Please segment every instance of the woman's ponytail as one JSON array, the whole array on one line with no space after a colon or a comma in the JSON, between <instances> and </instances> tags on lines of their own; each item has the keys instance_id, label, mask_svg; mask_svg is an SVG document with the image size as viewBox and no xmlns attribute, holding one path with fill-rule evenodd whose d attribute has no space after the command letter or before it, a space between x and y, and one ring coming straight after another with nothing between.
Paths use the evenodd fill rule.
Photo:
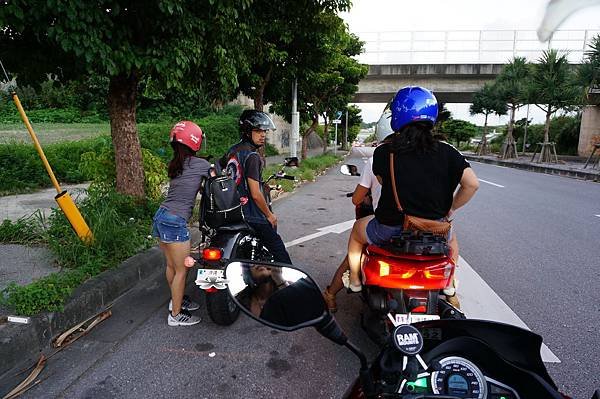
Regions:
<instances>
[{"instance_id":1,"label":"woman's ponytail","mask_svg":"<svg viewBox=\"0 0 600 399\"><path fill-rule=\"evenodd\" d=\"M172 141L171 145L173 149L173 157L168 166L168 175L171 179L181 175L184 165L185 160L195 154L190 148L176 141Z\"/></svg>"},{"instance_id":2,"label":"woman's ponytail","mask_svg":"<svg viewBox=\"0 0 600 399\"><path fill-rule=\"evenodd\" d=\"M397 153L415 152L419 154L425 154L435 151L437 147L437 140L433 137L431 124L427 123L420 123L416 122L405 126L397 133L392 135L390 142L392 150Z\"/></svg>"}]
</instances>

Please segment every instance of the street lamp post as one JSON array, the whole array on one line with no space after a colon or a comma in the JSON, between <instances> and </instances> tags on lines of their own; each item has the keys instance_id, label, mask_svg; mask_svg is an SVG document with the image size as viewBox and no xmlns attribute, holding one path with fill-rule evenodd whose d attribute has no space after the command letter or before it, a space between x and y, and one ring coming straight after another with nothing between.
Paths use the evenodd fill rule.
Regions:
<instances>
[{"instance_id":1,"label":"street lamp post","mask_svg":"<svg viewBox=\"0 0 600 399\"><path fill-rule=\"evenodd\" d=\"M299 113L297 110L297 80L295 79L292 85L292 118L290 144L290 157L297 157L297 144L299 140Z\"/></svg>"}]
</instances>

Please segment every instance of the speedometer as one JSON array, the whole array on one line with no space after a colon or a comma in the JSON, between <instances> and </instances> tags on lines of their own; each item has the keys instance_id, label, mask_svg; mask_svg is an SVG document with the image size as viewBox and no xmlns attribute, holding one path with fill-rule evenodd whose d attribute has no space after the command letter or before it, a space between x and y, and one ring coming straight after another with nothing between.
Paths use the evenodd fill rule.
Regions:
<instances>
[{"instance_id":1,"label":"speedometer","mask_svg":"<svg viewBox=\"0 0 600 399\"><path fill-rule=\"evenodd\" d=\"M464 358L454 356L443 358L439 361L441 367L440 371L433 372L431 378L431 383L432 389L435 394L445 394L467 399L486 399L487 387L484 375L475 364Z\"/></svg>"}]
</instances>

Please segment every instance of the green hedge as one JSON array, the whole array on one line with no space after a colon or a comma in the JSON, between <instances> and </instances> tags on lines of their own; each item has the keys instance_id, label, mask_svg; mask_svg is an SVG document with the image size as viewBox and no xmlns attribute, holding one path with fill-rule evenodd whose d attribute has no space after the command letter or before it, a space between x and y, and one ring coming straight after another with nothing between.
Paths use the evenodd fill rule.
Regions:
<instances>
[{"instance_id":1,"label":"green hedge","mask_svg":"<svg viewBox=\"0 0 600 399\"><path fill-rule=\"evenodd\" d=\"M51 186L51 181L33 145L13 143L15 144L0 144L0 194L17 193ZM96 152L109 145L110 141L106 136L93 139L70 142L51 144L44 147L44 151L56 177L62 183L79 183L87 180L88 176L80 172L79 165L81 154L88 152Z\"/></svg>"},{"instance_id":2,"label":"green hedge","mask_svg":"<svg viewBox=\"0 0 600 399\"><path fill-rule=\"evenodd\" d=\"M33 145L11 143L9 144L0 144L0 195L25 192L51 186L51 182ZM64 183L79 183L89 180L91 176L81 171L79 165L83 153L90 152L101 153L111 148L112 144L110 136L105 135L92 139L57 143L44 146L44 152L59 182ZM225 153L229 147L239 140L237 116L240 107L228 107L218 114L214 114L195 120L207 135L206 146L199 155L219 157ZM141 146L149 150L160 157L166 163L173 154L168 142L169 132L174 122L163 122L165 123L139 124L138 129Z\"/></svg>"}]
</instances>

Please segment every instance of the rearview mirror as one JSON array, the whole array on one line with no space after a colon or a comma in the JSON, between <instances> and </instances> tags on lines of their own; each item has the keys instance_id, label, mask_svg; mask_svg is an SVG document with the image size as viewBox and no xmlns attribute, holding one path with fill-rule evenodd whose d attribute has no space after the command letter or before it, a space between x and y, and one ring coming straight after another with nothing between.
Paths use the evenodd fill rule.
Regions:
<instances>
[{"instance_id":1,"label":"rearview mirror","mask_svg":"<svg viewBox=\"0 0 600 399\"><path fill-rule=\"evenodd\" d=\"M356 166L352 164L342 164L340 168L340 173L350 176L360 176L357 166Z\"/></svg>"},{"instance_id":2,"label":"rearview mirror","mask_svg":"<svg viewBox=\"0 0 600 399\"><path fill-rule=\"evenodd\" d=\"M235 261L228 264L225 271L229 294L244 313L264 324L274 328L286 331L291 331L301 328L318 325L328 314L323 297L317 284L304 272L288 265L274 263L247 261Z\"/></svg>"},{"instance_id":3,"label":"rearview mirror","mask_svg":"<svg viewBox=\"0 0 600 399\"><path fill-rule=\"evenodd\" d=\"M299 161L297 157L286 157L284 161L284 166L291 167L298 167L299 165Z\"/></svg>"}]
</instances>

